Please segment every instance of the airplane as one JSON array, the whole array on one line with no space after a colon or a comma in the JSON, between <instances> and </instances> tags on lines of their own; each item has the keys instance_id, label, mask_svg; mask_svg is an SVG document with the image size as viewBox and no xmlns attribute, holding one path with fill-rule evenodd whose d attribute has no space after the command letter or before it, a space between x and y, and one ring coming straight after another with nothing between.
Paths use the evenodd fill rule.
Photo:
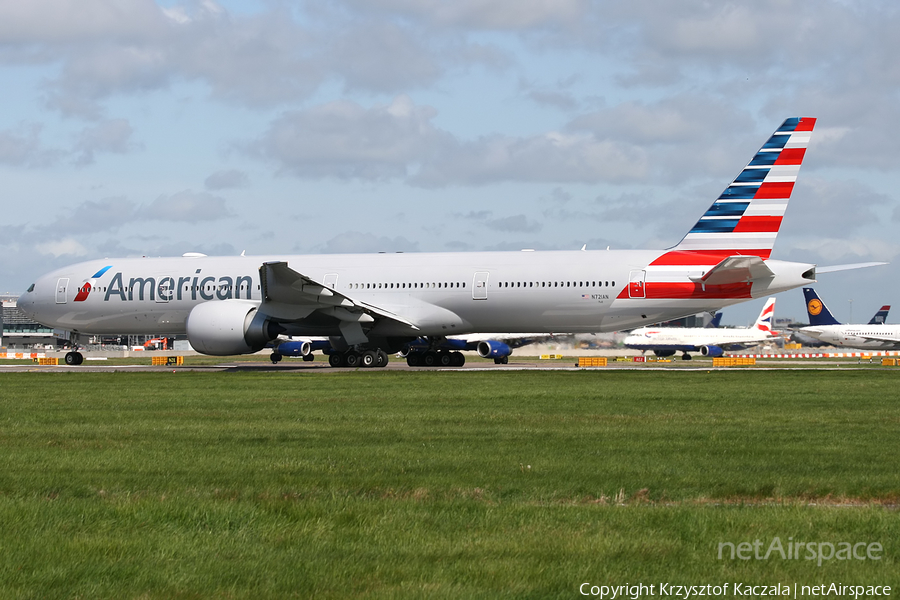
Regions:
<instances>
[{"instance_id":1,"label":"airplane","mask_svg":"<svg viewBox=\"0 0 900 600\"><path fill-rule=\"evenodd\" d=\"M754 325L748 328L721 328L647 327L634 330L623 342L626 347L645 351L652 350L656 356L671 356L678 352L683 352L682 360L691 360L690 352L699 351L703 356L716 357L722 356L726 350L741 349L770 340L779 336L771 328L776 298L771 297L767 301Z\"/></svg>"},{"instance_id":2,"label":"airplane","mask_svg":"<svg viewBox=\"0 0 900 600\"><path fill-rule=\"evenodd\" d=\"M857 349L886 350L900 348L900 325L887 324L883 323L891 306L883 306L867 325L842 324L835 319L813 288L803 288L810 322L810 326L798 328L799 332L817 339L829 345Z\"/></svg>"},{"instance_id":3,"label":"airplane","mask_svg":"<svg viewBox=\"0 0 900 600\"><path fill-rule=\"evenodd\" d=\"M441 345L452 336L496 332L596 333L622 330L696 314L806 285L816 280L817 265L776 260L770 256L816 121L813 117L793 117L784 121L677 245L665 250L608 250L370 254L210 257L194 252L181 257L104 259L88 261L60 269L38 278L19 299L19 307L36 322L69 332L76 347L64 357L67 364L81 364L78 340L84 334L151 332L160 335L186 334L193 348L204 354L223 356L258 352L280 335L329 337L331 366L345 366L358 358L361 366L378 366L387 353L406 350L423 359L431 352L440 359L449 351ZM832 267L827 270L858 268L869 264ZM419 339L427 340L428 349L415 346Z\"/></svg>"},{"instance_id":4,"label":"airplane","mask_svg":"<svg viewBox=\"0 0 900 600\"><path fill-rule=\"evenodd\" d=\"M793 326L790 327L795 330L790 334L790 340L803 346L810 347L818 347L831 345L817 338L801 333ZM890 309L890 305L883 305L869 321L867 325L883 324L885 323Z\"/></svg>"}]
</instances>

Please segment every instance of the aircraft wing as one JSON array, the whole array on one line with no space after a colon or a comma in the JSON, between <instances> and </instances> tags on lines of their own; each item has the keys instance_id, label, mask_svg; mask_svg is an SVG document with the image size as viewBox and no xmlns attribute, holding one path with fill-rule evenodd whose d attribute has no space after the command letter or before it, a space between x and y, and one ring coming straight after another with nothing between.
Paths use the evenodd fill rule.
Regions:
<instances>
[{"instance_id":1,"label":"aircraft wing","mask_svg":"<svg viewBox=\"0 0 900 600\"><path fill-rule=\"evenodd\" d=\"M702 285L723 285L741 282L750 282L762 279L774 277L774 273L759 256L746 256L738 255L727 257L721 261L717 265L700 277L690 277L691 280Z\"/></svg>"},{"instance_id":2,"label":"aircraft wing","mask_svg":"<svg viewBox=\"0 0 900 600\"><path fill-rule=\"evenodd\" d=\"M468 350L475 350L479 342L486 341L497 341L505 344L512 348L516 348L555 338L554 334L540 333L496 333L494 334L476 334L453 336L448 336L449 338L465 340Z\"/></svg>"},{"instance_id":3,"label":"aircraft wing","mask_svg":"<svg viewBox=\"0 0 900 600\"><path fill-rule=\"evenodd\" d=\"M380 319L389 319L409 327L414 330L418 330L415 324L389 311L350 297L290 268L287 262L266 262L260 268L260 282L263 301L260 309L270 317L287 321L302 319L317 311L322 314L339 319L341 332L349 344L364 343L367 339L362 330L362 323L371 324Z\"/></svg>"}]
</instances>

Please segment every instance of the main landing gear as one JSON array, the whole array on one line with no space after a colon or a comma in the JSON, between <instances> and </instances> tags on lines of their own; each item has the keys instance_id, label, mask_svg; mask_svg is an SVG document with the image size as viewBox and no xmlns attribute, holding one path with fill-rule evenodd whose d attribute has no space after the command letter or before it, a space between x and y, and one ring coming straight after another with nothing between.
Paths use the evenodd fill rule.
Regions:
<instances>
[{"instance_id":1,"label":"main landing gear","mask_svg":"<svg viewBox=\"0 0 900 600\"><path fill-rule=\"evenodd\" d=\"M384 367L389 363L389 358L386 352L380 349L375 350L367 350L360 352L354 350L350 350L345 352L335 352L328 355L329 365L333 367L349 367L353 368L362 367L367 368L380 367Z\"/></svg>"},{"instance_id":2,"label":"main landing gear","mask_svg":"<svg viewBox=\"0 0 900 600\"><path fill-rule=\"evenodd\" d=\"M434 366L451 367L462 367L465 363L465 356L459 351L428 351L424 352L410 352L406 358L408 366L414 367L419 366L423 366L430 367Z\"/></svg>"},{"instance_id":3,"label":"main landing gear","mask_svg":"<svg viewBox=\"0 0 900 600\"><path fill-rule=\"evenodd\" d=\"M75 351L71 351L66 354L64 360L66 365L73 366L81 365L83 363L84 359L83 355L79 352Z\"/></svg>"},{"instance_id":4,"label":"main landing gear","mask_svg":"<svg viewBox=\"0 0 900 600\"><path fill-rule=\"evenodd\" d=\"M270 356L270 359L273 364L277 364L283 359L283 355L274 351ZM306 355L302 356L302 361L310 362L315 360L315 355L311 353Z\"/></svg>"}]
</instances>

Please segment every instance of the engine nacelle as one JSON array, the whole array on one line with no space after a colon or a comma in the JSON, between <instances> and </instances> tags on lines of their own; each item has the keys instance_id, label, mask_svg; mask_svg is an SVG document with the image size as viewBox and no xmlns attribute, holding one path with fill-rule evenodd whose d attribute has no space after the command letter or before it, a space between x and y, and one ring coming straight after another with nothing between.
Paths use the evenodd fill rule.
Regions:
<instances>
[{"instance_id":1,"label":"engine nacelle","mask_svg":"<svg viewBox=\"0 0 900 600\"><path fill-rule=\"evenodd\" d=\"M277 347L277 353L286 356L298 356L305 357L312 353L312 348L310 342L305 340L293 340L280 343Z\"/></svg>"},{"instance_id":2,"label":"engine nacelle","mask_svg":"<svg viewBox=\"0 0 900 600\"><path fill-rule=\"evenodd\" d=\"M477 353L483 358L501 358L506 357L512 354L512 349L505 343L494 340L480 341L477 346Z\"/></svg>"},{"instance_id":3,"label":"engine nacelle","mask_svg":"<svg viewBox=\"0 0 900 600\"><path fill-rule=\"evenodd\" d=\"M191 345L196 350L204 354L221 356L252 353L260 350L279 333L276 329L281 329L259 313L257 304L240 300L207 301L194 307L191 311L186 322L187 335Z\"/></svg>"},{"instance_id":4,"label":"engine nacelle","mask_svg":"<svg viewBox=\"0 0 900 600\"><path fill-rule=\"evenodd\" d=\"M700 351L702 356L706 356L714 358L716 357L720 357L724 355L724 351L721 347L713 345L707 346L701 346Z\"/></svg>"}]
</instances>

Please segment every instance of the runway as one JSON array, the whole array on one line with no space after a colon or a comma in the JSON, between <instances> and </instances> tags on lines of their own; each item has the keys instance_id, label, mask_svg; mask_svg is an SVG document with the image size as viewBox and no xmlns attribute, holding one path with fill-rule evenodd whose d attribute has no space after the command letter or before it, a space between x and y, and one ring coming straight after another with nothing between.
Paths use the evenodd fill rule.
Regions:
<instances>
[{"instance_id":1,"label":"runway","mask_svg":"<svg viewBox=\"0 0 900 600\"><path fill-rule=\"evenodd\" d=\"M63 372L67 373L90 372L266 372L316 374L358 372L375 373L390 371L496 372L517 371L591 371L598 372L614 370L661 371L761 370L858 369L892 369L900 372L900 367L882 366L880 357L864 358L782 358L760 359L753 366L713 367L711 360L673 361L668 363L652 362L609 361L608 366L596 367L579 367L577 356L554 360L541 360L530 357L512 360L506 365L493 364L489 361L469 361L464 367L409 367L403 358L392 357L387 366L382 368L333 368L325 360L309 361L286 359L277 364L262 360L226 360L205 364L163 365L150 365L146 359L86 360L81 366L58 365L42 365L17 361L0 361L0 373L25 372Z\"/></svg>"}]
</instances>

